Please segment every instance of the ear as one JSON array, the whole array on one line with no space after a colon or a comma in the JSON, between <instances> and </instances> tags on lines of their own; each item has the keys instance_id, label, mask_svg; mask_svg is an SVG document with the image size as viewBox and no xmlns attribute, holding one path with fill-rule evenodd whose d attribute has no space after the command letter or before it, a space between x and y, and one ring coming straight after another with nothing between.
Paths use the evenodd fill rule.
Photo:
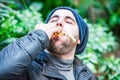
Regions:
<instances>
[{"instance_id":1,"label":"ear","mask_svg":"<svg viewBox=\"0 0 120 80\"><path fill-rule=\"evenodd\" d=\"M77 42L77 44L80 44L80 38Z\"/></svg>"}]
</instances>

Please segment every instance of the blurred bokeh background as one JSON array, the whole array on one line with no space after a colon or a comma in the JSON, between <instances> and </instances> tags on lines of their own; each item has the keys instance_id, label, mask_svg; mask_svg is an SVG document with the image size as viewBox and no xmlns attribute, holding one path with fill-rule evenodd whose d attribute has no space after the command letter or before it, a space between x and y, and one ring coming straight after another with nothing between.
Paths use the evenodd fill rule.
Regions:
<instances>
[{"instance_id":1,"label":"blurred bokeh background","mask_svg":"<svg viewBox=\"0 0 120 80\"><path fill-rule=\"evenodd\" d=\"M88 24L90 33L89 35L89 39L86 50L82 54L78 55L77 56L82 59L83 59L85 64L89 66L90 68L94 73L97 79L98 80L120 80L120 45L119 47L120 41L120 0L0 0L0 49L4 48L5 46L19 38L23 36L29 32L33 30L34 26L38 23L44 23L44 22L50 11L54 8L58 6L69 6L77 10L79 14L83 17L87 24Z\"/></svg>"}]
</instances>

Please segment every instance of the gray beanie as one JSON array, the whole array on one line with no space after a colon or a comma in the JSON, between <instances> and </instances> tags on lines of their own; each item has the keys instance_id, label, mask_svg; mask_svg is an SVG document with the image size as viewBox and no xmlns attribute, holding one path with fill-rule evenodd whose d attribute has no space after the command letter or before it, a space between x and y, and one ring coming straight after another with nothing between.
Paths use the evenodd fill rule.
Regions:
<instances>
[{"instance_id":1,"label":"gray beanie","mask_svg":"<svg viewBox=\"0 0 120 80\"><path fill-rule=\"evenodd\" d=\"M46 21L47 24L49 20L52 15L56 10L60 9L64 9L68 10L72 12L75 18L78 25L79 31L80 44L77 44L76 52L74 53L78 54L82 53L84 50L86 46L88 39L88 33L89 35L88 26L87 25L79 14L73 9L69 7L63 6L59 7L58 7L51 11L51 12L47 18Z\"/></svg>"}]
</instances>

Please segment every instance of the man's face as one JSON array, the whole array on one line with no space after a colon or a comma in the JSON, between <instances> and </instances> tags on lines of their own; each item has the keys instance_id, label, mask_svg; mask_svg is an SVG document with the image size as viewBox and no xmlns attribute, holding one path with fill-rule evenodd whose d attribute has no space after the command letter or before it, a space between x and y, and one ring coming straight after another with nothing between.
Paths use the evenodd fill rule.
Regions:
<instances>
[{"instance_id":1,"label":"man's face","mask_svg":"<svg viewBox=\"0 0 120 80\"><path fill-rule=\"evenodd\" d=\"M48 24L51 23L55 25L57 27L64 32L65 32L73 36L76 40L76 41L74 44L73 42L69 37L65 35L61 36L59 36L56 40L55 38L51 38L50 43L50 47L48 49L50 52L62 54L66 54L70 52L71 50L75 49L77 44L80 42L79 39L79 35L78 26L76 22L75 18L71 11L63 9L58 9L60 10L56 10L52 15L49 20Z\"/></svg>"}]
</instances>

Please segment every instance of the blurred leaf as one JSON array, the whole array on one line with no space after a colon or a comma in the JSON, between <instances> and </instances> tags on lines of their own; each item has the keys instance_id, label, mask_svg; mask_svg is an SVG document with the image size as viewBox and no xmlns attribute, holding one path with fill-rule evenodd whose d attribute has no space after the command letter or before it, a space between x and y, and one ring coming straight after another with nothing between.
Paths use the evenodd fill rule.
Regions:
<instances>
[{"instance_id":1,"label":"blurred leaf","mask_svg":"<svg viewBox=\"0 0 120 80\"><path fill-rule=\"evenodd\" d=\"M36 11L40 11L43 7L43 3L41 2L33 2L31 5Z\"/></svg>"},{"instance_id":2,"label":"blurred leaf","mask_svg":"<svg viewBox=\"0 0 120 80\"><path fill-rule=\"evenodd\" d=\"M119 17L115 14L114 14L110 16L110 22L109 22L111 26L115 26L113 25L117 24L118 18Z\"/></svg>"},{"instance_id":3,"label":"blurred leaf","mask_svg":"<svg viewBox=\"0 0 120 80\"><path fill-rule=\"evenodd\" d=\"M0 26L1 24L0 29L0 36L2 36L0 39L1 45L0 49L1 49L7 45L7 43L8 45L11 40L12 42L12 39L9 39L14 37L17 38L21 37L23 36L35 28L33 27L38 23L42 23L42 15L36 11L33 7L28 8L30 9L20 10L18 11L11 9L7 11L6 10L4 11L1 10L1 12L6 12L6 15L5 13L3 17L1 13L2 19L0 22ZM7 16L8 15L10 16ZM8 39L10 40L7 40Z\"/></svg>"}]
</instances>

